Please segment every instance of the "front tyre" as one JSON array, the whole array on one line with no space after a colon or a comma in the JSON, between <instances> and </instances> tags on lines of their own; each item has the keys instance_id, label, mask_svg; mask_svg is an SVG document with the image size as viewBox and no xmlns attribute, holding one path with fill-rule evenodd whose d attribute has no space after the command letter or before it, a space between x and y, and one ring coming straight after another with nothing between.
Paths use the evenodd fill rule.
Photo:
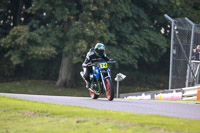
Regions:
<instances>
[{"instance_id":1,"label":"front tyre","mask_svg":"<svg viewBox=\"0 0 200 133\"><path fill-rule=\"evenodd\" d=\"M105 81L106 91L106 95L108 100L111 101L114 99L114 89L113 84L111 79L106 79Z\"/></svg>"}]
</instances>

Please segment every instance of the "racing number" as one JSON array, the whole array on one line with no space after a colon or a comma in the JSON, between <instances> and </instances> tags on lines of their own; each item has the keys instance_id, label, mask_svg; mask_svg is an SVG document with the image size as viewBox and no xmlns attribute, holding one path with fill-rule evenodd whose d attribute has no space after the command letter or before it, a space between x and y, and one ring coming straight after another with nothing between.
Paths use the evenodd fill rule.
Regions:
<instances>
[{"instance_id":1,"label":"racing number","mask_svg":"<svg viewBox=\"0 0 200 133\"><path fill-rule=\"evenodd\" d=\"M107 63L103 63L99 65L101 65L101 68L107 68Z\"/></svg>"}]
</instances>

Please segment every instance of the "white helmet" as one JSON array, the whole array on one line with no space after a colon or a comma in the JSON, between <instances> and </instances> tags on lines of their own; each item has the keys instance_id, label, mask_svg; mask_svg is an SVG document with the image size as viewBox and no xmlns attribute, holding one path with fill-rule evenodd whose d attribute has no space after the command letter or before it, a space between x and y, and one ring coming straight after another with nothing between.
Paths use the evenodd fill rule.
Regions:
<instances>
[{"instance_id":1,"label":"white helmet","mask_svg":"<svg viewBox=\"0 0 200 133\"><path fill-rule=\"evenodd\" d=\"M104 44L100 43L98 43L96 44L94 49L96 54L98 57L102 57L104 54L105 48Z\"/></svg>"}]
</instances>

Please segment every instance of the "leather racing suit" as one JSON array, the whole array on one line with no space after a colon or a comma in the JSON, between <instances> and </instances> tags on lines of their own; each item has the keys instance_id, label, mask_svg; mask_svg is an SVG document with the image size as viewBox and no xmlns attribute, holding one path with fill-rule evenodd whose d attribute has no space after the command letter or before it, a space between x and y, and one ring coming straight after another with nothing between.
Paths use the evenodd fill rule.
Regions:
<instances>
[{"instance_id":1,"label":"leather racing suit","mask_svg":"<svg viewBox=\"0 0 200 133\"><path fill-rule=\"evenodd\" d=\"M91 48L88 53L87 52L86 58L82 65L84 72L84 77L87 82L90 83L90 73L92 73L92 67L91 66L87 66L87 64L92 62L93 59L102 59L106 61L109 61L110 60L106 55L105 53L100 57L96 55L94 48Z\"/></svg>"}]
</instances>

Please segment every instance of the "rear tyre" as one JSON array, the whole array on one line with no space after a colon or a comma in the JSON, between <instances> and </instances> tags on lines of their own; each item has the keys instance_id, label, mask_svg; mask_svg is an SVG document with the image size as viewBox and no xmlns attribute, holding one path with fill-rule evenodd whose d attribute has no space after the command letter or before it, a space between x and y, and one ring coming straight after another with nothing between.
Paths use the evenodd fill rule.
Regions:
<instances>
[{"instance_id":1,"label":"rear tyre","mask_svg":"<svg viewBox=\"0 0 200 133\"><path fill-rule=\"evenodd\" d=\"M98 95L97 95L93 92L89 90L90 95L92 99L96 99L100 96Z\"/></svg>"},{"instance_id":2,"label":"rear tyre","mask_svg":"<svg viewBox=\"0 0 200 133\"><path fill-rule=\"evenodd\" d=\"M106 91L106 95L108 100L111 101L114 99L114 89L113 84L111 79L106 79L105 81L106 89L107 87Z\"/></svg>"},{"instance_id":3,"label":"rear tyre","mask_svg":"<svg viewBox=\"0 0 200 133\"><path fill-rule=\"evenodd\" d=\"M96 94L92 91L90 91L93 90L97 90L98 87L96 81L92 81L91 86L92 89L90 90L90 88L89 91L90 95L92 99L96 99L100 96Z\"/></svg>"}]
</instances>

